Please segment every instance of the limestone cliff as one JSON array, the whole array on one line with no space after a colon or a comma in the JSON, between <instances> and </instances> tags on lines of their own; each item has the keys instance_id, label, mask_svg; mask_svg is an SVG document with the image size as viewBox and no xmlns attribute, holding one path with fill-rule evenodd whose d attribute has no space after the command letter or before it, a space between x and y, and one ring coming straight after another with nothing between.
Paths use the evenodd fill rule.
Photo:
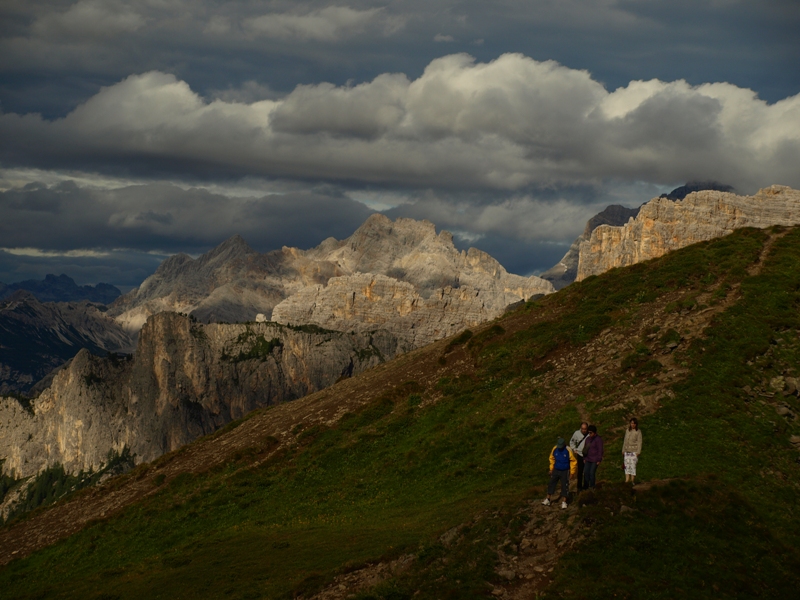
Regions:
<instances>
[{"instance_id":1,"label":"limestone cliff","mask_svg":"<svg viewBox=\"0 0 800 600\"><path fill-rule=\"evenodd\" d=\"M327 286L318 285L303 289L278 305L273 311L273 319L280 323L313 323L328 328L343 331L363 331L378 327L391 332L414 347L419 347L498 317L508 305L536 294L539 289L524 287L510 290L501 285L489 286L476 289L470 286L437 288L426 298L419 294L413 285L383 275L358 274L330 279Z\"/></svg>"},{"instance_id":2,"label":"limestone cliff","mask_svg":"<svg viewBox=\"0 0 800 600\"><path fill-rule=\"evenodd\" d=\"M543 279L550 281L556 289L561 289L576 280L577 275L580 250L581 244L589 239L593 231L602 224L615 226L622 225L638 214L639 208L627 208L620 205L610 205L587 221L584 231L571 245L569 249L559 262L541 275Z\"/></svg>"},{"instance_id":3,"label":"limestone cliff","mask_svg":"<svg viewBox=\"0 0 800 600\"><path fill-rule=\"evenodd\" d=\"M789 226L800 223L800 192L785 186L774 185L759 191L755 196L742 196L722 191L701 191L688 194L683 200L674 201L664 197L654 199L642 206L636 218L619 227L604 225L597 227L588 239L580 244L577 280L602 273L612 268L626 266L661 256L668 252L699 242L726 235L739 228L748 227L762 228L777 225Z\"/></svg>"},{"instance_id":4,"label":"limestone cliff","mask_svg":"<svg viewBox=\"0 0 800 600\"><path fill-rule=\"evenodd\" d=\"M456 251L448 231L437 235L433 223L408 219L392 221L381 215L373 215L350 239L341 242L331 239L305 254L310 258L320 258L337 265L338 269L352 274L329 279L326 285L318 284L301 289L276 306L271 317L279 323L312 323L342 331L359 331L380 326L407 340L415 348L499 316L512 303L554 290L551 284L537 277L528 278L510 274L493 258L481 250Z\"/></svg>"},{"instance_id":5,"label":"limestone cliff","mask_svg":"<svg viewBox=\"0 0 800 600\"><path fill-rule=\"evenodd\" d=\"M262 255L253 251L238 235L195 261L184 254L169 258L143 285L118 301L113 308L118 320L134 332L150 314L168 310L187 312L204 321L239 321L255 319L257 314L282 323L316 323L343 331L362 330L389 322L392 332L402 329L396 318L414 315L405 322L420 325L424 331L409 336L416 346L473 324L473 314L485 320L498 316L511 303L554 290L551 284L537 277L525 277L509 274L494 258L479 250L457 251L449 232L436 233L433 223L401 218L395 221L375 213L347 240L326 239L318 247L305 251L288 247ZM340 304L343 298L354 296L351 301L356 308L347 312ZM362 294L378 288L385 290L368 297Z\"/></svg>"},{"instance_id":6,"label":"limestone cliff","mask_svg":"<svg viewBox=\"0 0 800 600\"><path fill-rule=\"evenodd\" d=\"M23 478L60 462L68 472L95 469L108 460L109 451L121 452L126 446L136 457L137 462L148 461L211 432L254 409L301 397L331 384L339 378L357 373L407 349L392 335L383 331L348 334L307 327L294 329L273 323L227 324L202 324L175 313L161 313L150 318L142 329L135 355L127 358L99 358L84 350L54 375L53 384L26 408L14 398L0 398L0 461L3 471Z\"/></svg>"}]
</instances>

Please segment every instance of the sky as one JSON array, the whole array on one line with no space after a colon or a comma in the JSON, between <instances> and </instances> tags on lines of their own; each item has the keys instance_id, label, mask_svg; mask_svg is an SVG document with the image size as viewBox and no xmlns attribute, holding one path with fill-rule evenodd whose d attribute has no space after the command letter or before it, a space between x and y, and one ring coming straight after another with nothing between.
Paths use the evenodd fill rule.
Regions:
<instances>
[{"instance_id":1,"label":"sky","mask_svg":"<svg viewBox=\"0 0 800 600\"><path fill-rule=\"evenodd\" d=\"M610 204L637 205L692 180L719 181L747 195L774 183L800 187L800 2L793 0L622 0L366 1L4 0L0 4L0 281L11 282L65 272L82 285L108 281L126 290L141 283L166 256L182 251L196 257L238 232L259 252L290 246L309 248L331 236L341 239L351 234L372 212L428 220L453 233L459 248L475 246L495 256L509 271L528 276L554 265L591 216Z\"/></svg>"}]
</instances>

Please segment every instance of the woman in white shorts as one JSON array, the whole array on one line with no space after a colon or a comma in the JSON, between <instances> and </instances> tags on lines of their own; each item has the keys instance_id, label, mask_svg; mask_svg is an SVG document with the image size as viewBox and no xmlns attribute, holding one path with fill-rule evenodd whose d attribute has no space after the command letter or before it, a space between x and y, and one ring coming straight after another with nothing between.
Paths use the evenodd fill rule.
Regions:
<instances>
[{"instance_id":1,"label":"woman in white shorts","mask_svg":"<svg viewBox=\"0 0 800 600\"><path fill-rule=\"evenodd\" d=\"M638 425L638 420L635 418L630 418L629 427L626 431L622 449L626 482L634 483L638 458L642 450L642 435Z\"/></svg>"}]
</instances>

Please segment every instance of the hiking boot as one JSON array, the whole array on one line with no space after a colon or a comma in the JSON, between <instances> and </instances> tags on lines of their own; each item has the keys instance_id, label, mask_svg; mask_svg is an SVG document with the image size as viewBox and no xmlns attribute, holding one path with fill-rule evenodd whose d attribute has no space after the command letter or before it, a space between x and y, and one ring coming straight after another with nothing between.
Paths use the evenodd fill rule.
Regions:
<instances>
[{"instance_id":1,"label":"hiking boot","mask_svg":"<svg viewBox=\"0 0 800 600\"><path fill-rule=\"evenodd\" d=\"M566 501L562 501L561 505L561 509L567 509L568 507L568 505Z\"/></svg>"},{"instance_id":2,"label":"hiking boot","mask_svg":"<svg viewBox=\"0 0 800 600\"><path fill-rule=\"evenodd\" d=\"M542 502L542 505L547 506L548 506L552 503L551 502L549 498L545 498Z\"/></svg>"}]
</instances>

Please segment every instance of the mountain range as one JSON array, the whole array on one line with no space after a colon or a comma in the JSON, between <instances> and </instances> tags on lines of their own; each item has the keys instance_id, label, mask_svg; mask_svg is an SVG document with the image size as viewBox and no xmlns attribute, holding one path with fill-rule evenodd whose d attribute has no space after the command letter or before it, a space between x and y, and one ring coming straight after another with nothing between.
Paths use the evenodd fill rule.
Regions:
<instances>
[{"instance_id":1,"label":"mountain range","mask_svg":"<svg viewBox=\"0 0 800 600\"><path fill-rule=\"evenodd\" d=\"M133 334L137 331L150 315L167 310L187 313L204 322L234 322L260 319L295 324L310 323L345 331L381 326L409 339L415 347L500 315L508 305L555 289L541 278L511 275L487 253L473 248L458 252L448 231L437 234L433 223L401 218L393 221L381 214L374 214L348 238L340 241L330 237L309 251L286 247L264 254L254 251L237 235L197 259L180 254L165 260L152 276L113 304L111 314ZM348 306L345 297L356 298Z\"/></svg>"},{"instance_id":2,"label":"mountain range","mask_svg":"<svg viewBox=\"0 0 800 600\"><path fill-rule=\"evenodd\" d=\"M30 292L41 302L79 302L85 300L93 303L110 304L121 295L120 290L114 286L106 283L99 283L94 286L86 285L78 286L73 279L64 274L57 276L49 273L44 280L30 280L9 284L0 283L0 300L5 299L16 291L23 290Z\"/></svg>"},{"instance_id":3,"label":"mountain range","mask_svg":"<svg viewBox=\"0 0 800 600\"><path fill-rule=\"evenodd\" d=\"M392 220L376 213L346 240L329 239L307 251L287 247L264 255L253 250L238 235L196 259L180 254L165 261L152 277L108 308L89 305L43 304L20 292L0 310L7 331L17 328L15 336L3 335L14 346L31 346L27 354L6 350L4 368L17 389L41 395L32 401L5 400L0 430L7 442L0 455L3 473L26 477L59 464L70 472L99 470L110 452L133 451L138 462L151 460L225 424L252 409L301 396L395 356L500 317L510 307L555 291L545 279L508 274L494 259L479 250L457 251L448 232L437 233L432 223L407 219ZM569 253L571 268L559 272L561 282L644 261L698 241L712 239L748 225L762 227L800 223L800 192L774 185L749 198L712 190L688 193L682 200L655 198L638 209L610 207L592 219ZM130 350L143 323L142 338L132 361L94 359L86 351L35 388L36 378L74 355L81 346L95 353ZM80 429L90 422L95 424L90 436ZM318 334L312 349L304 340Z\"/></svg>"},{"instance_id":4,"label":"mountain range","mask_svg":"<svg viewBox=\"0 0 800 600\"><path fill-rule=\"evenodd\" d=\"M412 351L303 398L254 411L209 436L0 527L0 587L7 598L53 597L78 598L204 597L409 600L443 598L712 598L791 597L800 582L800 534L796 525L800 431L798 427L800 227L740 228L727 236L689 245L651 260L609 270L522 305L495 320ZM570 495L567 507L543 505L548 479L548 455L559 437L568 438L583 420L595 424L606 446L596 489ZM152 317L140 335L140 344L162 339L144 361L176 390L192 388L194 379L171 365L213 348L216 324L201 326L185 316L165 314ZM4 477L2 487L30 507L38 497L52 503L54 491L79 486L78 478L54 467L27 482ZM631 416L637 416L644 440L635 486L625 482L621 468L623 436ZM94 373L82 386L111 386L111 364L73 374ZM247 343L241 347L241 366L261 353ZM271 369L277 344L262 347ZM248 330L243 323L238 336L223 336L225 348ZM258 330L269 342L276 324ZM171 327L154 337L156 324Z\"/></svg>"},{"instance_id":5,"label":"mountain range","mask_svg":"<svg viewBox=\"0 0 800 600\"><path fill-rule=\"evenodd\" d=\"M54 370L73 357L82 348L103 356L110 352L130 352L134 349L131 337L115 320L108 315L106 306L85 301L79 302L40 302L31 292L18 290L0 302L0 394L15 392L28 393L34 391L34 386ZM39 391L48 384L49 379L39 385Z\"/></svg>"}]
</instances>

